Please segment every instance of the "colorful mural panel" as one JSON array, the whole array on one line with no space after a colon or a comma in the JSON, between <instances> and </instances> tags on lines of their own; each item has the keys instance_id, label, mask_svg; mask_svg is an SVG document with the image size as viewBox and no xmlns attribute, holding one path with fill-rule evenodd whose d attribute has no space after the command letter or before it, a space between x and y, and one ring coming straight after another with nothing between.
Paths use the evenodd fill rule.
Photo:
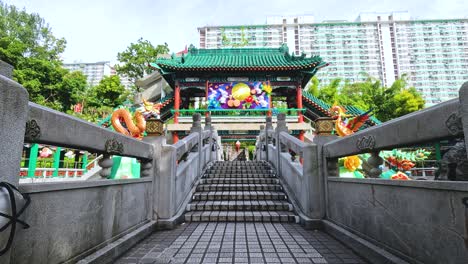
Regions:
<instances>
[{"instance_id":1,"label":"colorful mural panel","mask_svg":"<svg viewBox=\"0 0 468 264\"><path fill-rule=\"evenodd\" d=\"M272 90L272 89L268 82L229 82L225 83L210 83L208 87L208 109L269 109L269 100Z\"/></svg>"}]
</instances>

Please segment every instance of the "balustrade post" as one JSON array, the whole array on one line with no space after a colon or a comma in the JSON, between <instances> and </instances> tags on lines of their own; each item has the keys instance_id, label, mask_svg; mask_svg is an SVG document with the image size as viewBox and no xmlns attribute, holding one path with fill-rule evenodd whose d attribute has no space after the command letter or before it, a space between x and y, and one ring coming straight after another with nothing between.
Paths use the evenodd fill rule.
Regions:
<instances>
[{"instance_id":1,"label":"balustrade post","mask_svg":"<svg viewBox=\"0 0 468 264\"><path fill-rule=\"evenodd\" d=\"M281 165L281 153L284 149L283 145L280 140L280 132L284 132L288 133L288 129L286 123L286 117L285 113L279 113L277 116L277 124L274 135L276 142L276 151L277 169L276 167L279 176L282 176Z\"/></svg>"},{"instance_id":2,"label":"balustrade post","mask_svg":"<svg viewBox=\"0 0 468 264\"><path fill-rule=\"evenodd\" d=\"M171 170L175 167L170 164L165 164L165 162L169 162L166 158L171 158L173 154L163 152L163 148L168 147L173 149L173 146L166 146L166 139L164 135L155 136L158 134L154 134L143 138L143 141L149 143L153 146L153 153L151 161L141 160L141 177L147 177L146 175L153 178L153 195L151 203L151 215L148 217L155 221L160 217L163 210L164 202L170 201L170 190L171 174ZM162 173L169 172L169 175ZM163 157L163 155L170 156L168 157Z\"/></svg>"},{"instance_id":3,"label":"balustrade post","mask_svg":"<svg viewBox=\"0 0 468 264\"><path fill-rule=\"evenodd\" d=\"M112 156L108 154L104 154L102 159L100 161L99 159L98 165L102 168L99 174L102 178L107 179L111 175L111 171L113 163Z\"/></svg>"},{"instance_id":4,"label":"balustrade post","mask_svg":"<svg viewBox=\"0 0 468 264\"><path fill-rule=\"evenodd\" d=\"M264 143L265 147L265 160L268 162L270 162L269 148L270 139L269 138L269 131L273 131L272 118L271 116L267 116L266 119L266 123L264 131L265 131Z\"/></svg>"},{"instance_id":5,"label":"balustrade post","mask_svg":"<svg viewBox=\"0 0 468 264\"><path fill-rule=\"evenodd\" d=\"M198 146L197 150L198 154L198 168L197 175L200 176L203 168L206 164L202 164L202 160L203 136L203 129L201 125L201 116L199 113L195 113L192 117L193 123L192 121L192 126L190 129L190 133L198 133Z\"/></svg>"},{"instance_id":6,"label":"balustrade post","mask_svg":"<svg viewBox=\"0 0 468 264\"><path fill-rule=\"evenodd\" d=\"M325 209L324 194L325 190L323 182L320 176L320 164L321 156L319 155L318 146L315 144L308 144L301 150L303 151L302 156L304 161L303 165L303 176L304 182L303 187L305 190L302 195L305 195L304 199L305 203L305 208L306 212L310 218L315 219L321 219L325 217Z\"/></svg>"},{"instance_id":7,"label":"balustrade post","mask_svg":"<svg viewBox=\"0 0 468 264\"><path fill-rule=\"evenodd\" d=\"M211 116L209 112L206 112L205 121L205 125L204 130L206 131L210 131L210 134L208 142L209 146L209 159L207 162L207 163L212 161L216 159L214 155L216 155L216 151L213 151L213 149L215 145L213 141L213 135L214 133L213 128L211 124Z\"/></svg>"},{"instance_id":8,"label":"balustrade post","mask_svg":"<svg viewBox=\"0 0 468 264\"><path fill-rule=\"evenodd\" d=\"M266 132L265 127L264 125L260 125L260 131L257 142L258 142L259 145L257 151L257 160L266 160L266 157L265 159L263 158L267 155L262 152L267 151L268 146L266 146ZM262 139L262 132L264 136L264 139Z\"/></svg>"},{"instance_id":9,"label":"balustrade post","mask_svg":"<svg viewBox=\"0 0 468 264\"><path fill-rule=\"evenodd\" d=\"M371 152L371 156L368 158L367 162L371 167L370 171L369 173L371 178L378 178L379 176L382 172L381 168L379 166L383 164L384 161L383 160L379 155L379 151L375 151L377 152Z\"/></svg>"},{"instance_id":10,"label":"balustrade post","mask_svg":"<svg viewBox=\"0 0 468 264\"><path fill-rule=\"evenodd\" d=\"M462 123L464 135L465 144L465 148L468 149L468 82L465 82L462 86L459 91L460 111L459 113ZM467 158L468 156L468 151L467 153Z\"/></svg>"},{"instance_id":11,"label":"balustrade post","mask_svg":"<svg viewBox=\"0 0 468 264\"><path fill-rule=\"evenodd\" d=\"M28 121L28 93L21 85L11 80L12 76L13 67L1 61L0 62L0 152L0 167L1 171L0 176L0 181L4 181L17 186L19 182L20 167L24 143L26 127L34 130L34 125L36 122L32 120ZM0 233L0 245L5 245L9 237L10 227ZM10 264L10 251L9 251L0 256L0 263ZM30 135L34 135L35 131L31 131ZM29 122L29 126L25 125Z\"/></svg>"}]
</instances>

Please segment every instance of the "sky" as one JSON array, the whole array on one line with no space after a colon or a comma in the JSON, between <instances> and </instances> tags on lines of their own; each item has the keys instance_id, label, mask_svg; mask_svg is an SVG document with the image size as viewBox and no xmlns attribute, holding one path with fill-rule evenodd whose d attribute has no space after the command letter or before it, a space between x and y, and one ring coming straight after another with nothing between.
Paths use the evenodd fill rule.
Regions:
<instances>
[{"instance_id":1,"label":"sky","mask_svg":"<svg viewBox=\"0 0 468 264\"><path fill-rule=\"evenodd\" d=\"M316 23L325 20L355 20L360 12L375 12L408 11L413 18L428 19L453 18L468 18L468 5L465 0L382 0L378 1L364 0L325 0L320 1L312 0L205 0L175 0L171 1L147 0L2 0L6 3L14 5L31 13L39 13L49 24L56 37L64 37L67 42L67 47L63 55L64 62L89 62L106 61L117 62L117 53L125 50L130 43L135 42L140 38L147 39L154 45L168 43L171 52L177 52L183 50L186 45L194 44L199 47L198 27L210 25L264 24L267 16L288 15L313 15Z\"/></svg>"}]
</instances>

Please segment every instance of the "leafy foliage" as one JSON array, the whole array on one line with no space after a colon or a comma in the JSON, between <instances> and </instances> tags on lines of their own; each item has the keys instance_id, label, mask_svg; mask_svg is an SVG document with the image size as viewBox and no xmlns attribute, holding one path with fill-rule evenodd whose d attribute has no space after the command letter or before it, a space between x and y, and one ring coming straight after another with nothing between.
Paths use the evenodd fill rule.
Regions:
<instances>
[{"instance_id":1,"label":"leafy foliage","mask_svg":"<svg viewBox=\"0 0 468 264\"><path fill-rule=\"evenodd\" d=\"M120 64L115 66L116 72L120 75L128 77L134 84L136 80L142 78L146 74L153 72L153 70L149 67L149 63L153 62L159 54L166 54L170 51L166 42L162 45L153 46L150 41L140 38L136 43L132 43L128 46L126 50L118 53L117 57ZM136 93L140 91L138 87L134 87L136 88Z\"/></svg>"},{"instance_id":2,"label":"leafy foliage","mask_svg":"<svg viewBox=\"0 0 468 264\"><path fill-rule=\"evenodd\" d=\"M105 76L97 86L91 87L79 96L80 100L84 105L82 113L74 113L71 109L68 113L86 120L90 122L95 122L111 114L115 108L123 104L127 99L129 95L129 91L122 85L119 77L115 75L113 76Z\"/></svg>"},{"instance_id":3,"label":"leafy foliage","mask_svg":"<svg viewBox=\"0 0 468 264\"><path fill-rule=\"evenodd\" d=\"M79 102L79 94L84 92L87 86L86 81L86 77L81 73L71 73L62 67L62 63L60 60L60 54L64 51L66 44L65 38L57 38L53 35L50 26L37 14L32 14L28 13L24 10L20 10L14 6L4 4L0 1L0 59L10 64L14 67L13 78L28 90L31 101L43 105L53 108L60 111L65 111L71 108L73 104Z\"/></svg>"},{"instance_id":4,"label":"leafy foliage","mask_svg":"<svg viewBox=\"0 0 468 264\"><path fill-rule=\"evenodd\" d=\"M91 97L89 97L90 100L93 99L92 106L98 106L102 105L112 107L116 107L123 104L126 100L129 94L129 93L121 83L120 78L116 75L112 76L106 76L101 80L99 84L91 89Z\"/></svg>"},{"instance_id":5,"label":"leafy foliage","mask_svg":"<svg viewBox=\"0 0 468 264\"><path fill-rule=\"evenodd\" d=\"M392 119L424 108L424 101L420 93L413 87L408 87L406 76L404 75L398 79L389 87L385 87L381 85L380 81L369 76L364 82L351 83L347 82L342 83L342 79L334 79L330 84L323 86L319 86L318 78L312 77L311 84L307 87L308 91L315 95L320 99L329 104L350 105L366 110L372 108L376 117L382 121L387 121Z\"/></svg>"}]
</instances>

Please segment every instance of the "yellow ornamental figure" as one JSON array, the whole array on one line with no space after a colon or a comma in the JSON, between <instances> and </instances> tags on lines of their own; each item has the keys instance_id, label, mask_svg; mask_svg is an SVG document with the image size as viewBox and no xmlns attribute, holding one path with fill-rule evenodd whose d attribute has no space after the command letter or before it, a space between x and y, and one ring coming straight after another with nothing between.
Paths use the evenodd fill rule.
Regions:
<instances>
[{"instance_id":1,"label":"yellow ornamental figure","mask_svg":"<svg viewBox=\"0 0 468 264\"><path fill-rule=\"evenodd\" d=\"M272 87L268 84L264 82L263 85L263 91L264 91L268 94L270 94L272 91Z\"/></svg>"},{"instance_id":2,"label":"yellow ornamental figure","mask_svg":"<svg viewBox=\"0 0 468 264\"><path fill-rule=\"evenodd\" d=\"M245 100L246 98L250 96L250 88L247 84L243 83L239 83L235 85L234 85L232 89L232 94L233 98L238 100L241 101Z\"/></svg>"},{"instance_id":3,"label":"yellow ornamental figure","mask_svg":"<svg viewBox=\"0 0 468 264\"><path fill-rule=\"evenodd\" d=\"M357 155L353 155L355 156L350 156L345 158L344 161L344 167L348 170L352 172L353 172L361 165L361 161Z\"/></svg>"}]
</instances>

